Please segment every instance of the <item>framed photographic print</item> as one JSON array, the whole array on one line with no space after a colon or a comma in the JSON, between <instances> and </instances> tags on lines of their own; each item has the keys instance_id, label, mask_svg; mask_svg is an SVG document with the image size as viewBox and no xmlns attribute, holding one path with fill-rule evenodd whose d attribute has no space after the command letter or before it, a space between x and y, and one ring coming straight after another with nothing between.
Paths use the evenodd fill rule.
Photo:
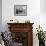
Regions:
<instances>
[{"instance_id":1,"label":"framed photographic print","mask_svg":"<svg viewBox=\"0 0 46 46\"><path fill-rule=\"evenodd\" d=\"M14 5L14 16L27 16L27 5Z\"/></svg>"}]
</instances>

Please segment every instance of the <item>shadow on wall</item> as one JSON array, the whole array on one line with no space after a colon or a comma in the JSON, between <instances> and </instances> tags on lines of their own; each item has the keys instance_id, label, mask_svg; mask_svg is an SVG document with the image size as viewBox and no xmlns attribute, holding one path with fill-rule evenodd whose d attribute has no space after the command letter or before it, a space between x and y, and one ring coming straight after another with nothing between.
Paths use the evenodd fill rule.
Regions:
<instances>
[{"instance_id":1,"label":"shadow on wall","mask_svg":"<svg viewBox=\"0 0 46 46\"><path fill-rule=\"evenodd\" d=\"M2 0L0 0L0 31L2 31Z\"/></svg>"},{"instance_id":2,"label":"shadow on wall","mask_svg":"<svg viewBox=\"0 0 46 46\"><path fill-rule=\"evenodd\" d=\"M40 0L40 11L42 14L46 14L46 0Z\"/></svg>"}]
</instances>

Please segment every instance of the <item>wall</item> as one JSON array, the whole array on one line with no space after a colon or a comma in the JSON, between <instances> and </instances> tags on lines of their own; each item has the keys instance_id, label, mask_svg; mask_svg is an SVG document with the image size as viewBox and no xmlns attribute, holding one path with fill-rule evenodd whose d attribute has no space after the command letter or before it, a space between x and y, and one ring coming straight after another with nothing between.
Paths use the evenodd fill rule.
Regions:
<instances>
[{"instance_id":1,"label":"wall","mask_svg":"<svg viewBox=\"0 0 46 46\"><path fill-rule=\"evenodd\" d=\"M46 12L46 0L40 0L40 6L41 12L45 14Z\"/></svg>"},{"instance_id":2,"label":"wall","mask_svg":"<svg viewBox=\"0 0 46 46\"><path fill-rule=\"evenodd\" d=\"M46 20L45 22L46 18L46 0L40 0L40 21L42 28L43 26L44 31L46 31Z\"/></svg>"},{"instance_id":3,"label":"wall","mask_svg":"<svg viewBox=\"0 0 46 46\"><path fill-rule=\"evenodd\" d=\"M22 1L22 0L20 0L18 1L18 0L4 0L2 1L2 22L3 22L3 26L5 26L8 20L10 20L10 19L16 19L19 20L20 22L24 22L25 18L30 20L31 22L38 22L39 23L39 14L40 14L40 0L38 1L38 0L36 0L34 1L34 0L24 0ZM27 16L14 16L14 4L16 5L16 4L21 4L22 5L22 4L25 4L26 5L27 4ZM22 3L20 3L21 1ZM18 19L18 18L20 18ZM22 19L22 18L24 18ZM20 21L21 20L21 21ZM38 21L37 21L38 20Z\"/></svg>"},{"instance_id":4,"label":"wall","mask_svg":"<svg viewBox=\"0 0 46 46\"><path fill-rule=\"evenodd\" d=\"M2 0L0 0L0 31L2 31Z\"/></svg>"},{"instance_id":5,"label":"wall","mask_svg":"<svg viewBox=\"0 0 46 46\"><path fill-rule=\"evenodd\" d=\"M40 0L2 0L2 23L3 29L1 30L6 31L8 30L7 22L11 19L16 19L20 21L18 22L25 22L25 20L30 20L31 23L34 23L33 28L33 44L34 46L38 46L38 40L36 36L36 26L37 28L40 23ZM17 4L24 5L22 4L27 5L27 16L14 16L14 5L19 5ZM37 39L37 40L36 41L36 39Z\"/></svg>"}]
</instances>

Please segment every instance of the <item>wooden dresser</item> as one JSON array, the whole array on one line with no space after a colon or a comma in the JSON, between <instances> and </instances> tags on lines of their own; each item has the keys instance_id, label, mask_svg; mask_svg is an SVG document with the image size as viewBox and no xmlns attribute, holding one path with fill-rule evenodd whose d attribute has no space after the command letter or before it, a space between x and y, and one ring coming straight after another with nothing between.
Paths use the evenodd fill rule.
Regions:
<instances>
[{"instance_id":1,"label":"wooden dresser","mask_svg":"<svg viewBox=\"0 0 46 46\"><path fill-rule=\"evenodd\" d=\"M10 32L11 30L12 36L13 41L20 43L24 43L23 44L22 46L33 46L33 30L31 29L33 29L32 25L34 24L32 23L6 23L10 26L8 27L9 29Z\"/></svg>"}]
</instances>

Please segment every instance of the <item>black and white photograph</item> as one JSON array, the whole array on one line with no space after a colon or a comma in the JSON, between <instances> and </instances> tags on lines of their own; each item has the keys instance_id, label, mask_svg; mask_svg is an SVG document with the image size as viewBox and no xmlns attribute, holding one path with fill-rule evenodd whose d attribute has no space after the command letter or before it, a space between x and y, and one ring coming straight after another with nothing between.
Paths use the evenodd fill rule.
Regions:
<instances>
[{"instance_id":1,"label":"black and white photograph","mask_svg":"<svg viewBox=\"0 0 46 46\"><path fill-rule=\"evenodd\" d=\"M14 5L14 16L27 16L27 5Z\"/></svg>"}]
</instances>

